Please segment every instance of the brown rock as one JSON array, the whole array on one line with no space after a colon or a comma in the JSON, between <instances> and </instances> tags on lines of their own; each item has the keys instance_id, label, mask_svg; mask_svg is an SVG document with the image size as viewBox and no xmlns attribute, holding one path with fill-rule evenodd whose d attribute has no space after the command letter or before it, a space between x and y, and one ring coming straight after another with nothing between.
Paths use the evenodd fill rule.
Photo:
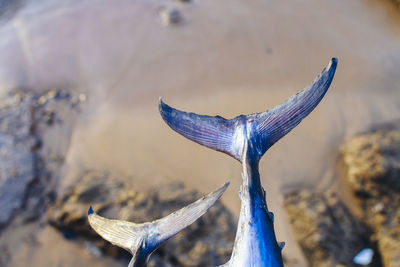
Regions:
<instances>
[{"instance_id":1,"label":"brown rock","mask_svg":"<svg viewBox=\"0 0 400 267\"><path fill-rule=\"evenodd\" d=\"M327 194L317 193L306 190L302 190L285 194L284 206L294 231L295 236L299 243L310 265L319 267L324 266L358 266L353 263L354 256L362 249L368 246L368 241L365 237L367 232L365 227L354 218L342 202L333 194Z\"/></svg>"},{"instance_id":2,"label":"brown rock","mask_svg":"<svg viewBox=\"0 0 400 267\"><path fill-rule=\"evenodd\" d=\"M373 231L382 259L384 266L400 266L400 172L400 131L395 129L387 129L361 135L349 141L342 149L344 162L346 167L346 178L359 201L362 208L363 219Z\"/></svg>"}]
</instances>

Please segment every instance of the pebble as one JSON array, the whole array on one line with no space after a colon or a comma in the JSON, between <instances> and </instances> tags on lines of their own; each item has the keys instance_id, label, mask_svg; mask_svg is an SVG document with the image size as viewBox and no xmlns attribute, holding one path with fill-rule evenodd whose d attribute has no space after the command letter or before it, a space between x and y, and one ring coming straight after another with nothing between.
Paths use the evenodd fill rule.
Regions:
<instances>
[{"instance_id":1,"label":"pebble","mask_svg":"<svg viewBox=\"0 0 400 267\"><path fill-rule=\"evenodd\" d=\"M360 265L365 265L363 266L369 265L372 261L372 260L374 253L372 249L370 248L364 248L353 258L353 262Z\"/></svg>"},{"instance_id":2,"label":"pebble","mask_svg":"<svg viewBox=\"0 0 400 267\"><path fill-rule=\"evenodd\" d=\"M176 8L164 8L160 10L160 15L162 22L165 26L173 24L177 24L181 22L182 20L182 16L180 11Z\"/></svg>"}]
</instances>

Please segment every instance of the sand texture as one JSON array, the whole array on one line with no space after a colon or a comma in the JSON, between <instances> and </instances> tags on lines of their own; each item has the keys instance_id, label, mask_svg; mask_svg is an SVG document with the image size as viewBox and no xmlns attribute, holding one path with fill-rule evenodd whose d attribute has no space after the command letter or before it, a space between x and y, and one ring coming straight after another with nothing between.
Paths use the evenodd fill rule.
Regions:
<instances>
[{"instance_id":1,"label":"sand texture","mask_svg":"<svg viewBox=\"0 0 400 267\"><path fill-rule=\"evenodd\" d=\"M64 131L51 130L45 131L52 143L58 144L58 135L61 140L62 166L55 171L58 177L53 185L60 196L88 170L107 170L121 177L131 177L124 182L132 188L144 190L153 186L173 182L182 182L190 189L208 193L227 180L232 182L221 201L236 215L239 211L239 199L237 193L241 184L240 165L231 158L188 141L172 131L164 123L158 113L157 101L161 95L166 103L180 109L204 114L228 117L257 112L272 108L311 83L333 56L339 60L336 76L325 98L308 118L267 152L260 164L261 181L267 192L268 207L274 212L278 241L286 241L285 251L302 266L307 266L291 232L289 223L282 208L282 193L297 188L307 188L320 191L332 190L340 191L336 166L341 144L357 133L366 131L373 125L395 121L400 118L400 12L393 2L373 0L331 0L287 1L255 0L251 1L227 0L176 1L172 0L84 0L44 1L26 0L0 20L0 96L5 99L11 90L19 89L40 94L54 88L67 90L86 103ZM52 230L45 229L40 235L54 237Z\"/></svg>"}]
</instances>

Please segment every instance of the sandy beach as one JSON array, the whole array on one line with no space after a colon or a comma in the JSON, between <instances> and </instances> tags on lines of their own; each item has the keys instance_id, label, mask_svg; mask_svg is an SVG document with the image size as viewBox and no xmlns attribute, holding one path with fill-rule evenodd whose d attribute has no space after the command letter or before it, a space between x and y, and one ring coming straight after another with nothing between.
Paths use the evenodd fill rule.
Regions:
<instances>
[{"instance_id":1,"label":"sandy beach","mask_svg":"<svg viewBox=\"0 0 400 267\"><path fill-rule=\"evenodd\" d=\"M171 130L162 120L158 112L159 97L172 106L182 110L231 118L238 115L263 111L273 107L310 84L332 57L337 57L339 62L335 78L326 96L313 113L294 130L270 149L261 161L260 171L269 207L275 214L275 225L278 239L286 242L285 253L303 262L301 253L294 241L281 204L281 193L294 188L310 188L323 191L333 187L340 193L342 189L337 179L337 159L340 145L353 135L367 130L373 125L398 120L400 115L400 13L390 1L365 0L349 1L272 1L204 0L185 3L170 0L104 1L78 1L72 0L59 3L30 1L0 27L0 85L3 95L16 87L38 92L54 88L67 88L86 95L87 104L76 123L60 181L59 191L74 183L86 169L109 170L128 178L127 183L137 190L173 181L180 181L202 192L209 192L229 180L231 184L221 201L236 215L239 211L238 189L241 183L240 164L225 154L215 152L188 141ZM182 23L164 26L159 15L161 9L174 6L182 15Z\"/></svg>"}]
</instances>

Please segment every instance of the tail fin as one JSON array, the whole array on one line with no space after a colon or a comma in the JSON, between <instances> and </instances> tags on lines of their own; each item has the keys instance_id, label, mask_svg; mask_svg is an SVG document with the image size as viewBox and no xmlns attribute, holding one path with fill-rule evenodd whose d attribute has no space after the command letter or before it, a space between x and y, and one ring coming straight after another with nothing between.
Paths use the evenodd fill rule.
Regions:
<instances>
[{"instance_id":1,"label":"tail fin","mask_svg":"<svg viewBox=\"0 0 400 267\"><path fill-rule=\"evenodd\" d=\"M130 266L144 266L152 252L164 242L191 224L204 214L221 196L230 183L226 183L220 188L189 205L163 218L148 223L138 224L130 222L117 220L112 220L104 218L96 214L90 206L88 213L89 224L96 232L106 240L117 246L121 247L130 252L133 256Z\"/></svg>"},{"instance_id":2,"label":"tail fin","mask_svg":"<svg viewBox=\"0 0 400 267\"><path fill-rule=\"evenodd\" d=\"M160 99L159 107L161 116L164 120L172 129L191 140L200 144L218 151L224 152L241 161L243 150L238 142L242 142L243 139L249 139L255 146L258 159L276 142L288 133L304 119L320 102L327 91L331 83L335 73L337 65L337 59L333 57L329 64L309 87L288 99L288 100L272 109L261 113L253 114L246 116L241 115L233 119L226 119L219 116L214 116L198 115L194 113L189 113L177 110L167 105Z\"/></svg>"}]
</instances>

